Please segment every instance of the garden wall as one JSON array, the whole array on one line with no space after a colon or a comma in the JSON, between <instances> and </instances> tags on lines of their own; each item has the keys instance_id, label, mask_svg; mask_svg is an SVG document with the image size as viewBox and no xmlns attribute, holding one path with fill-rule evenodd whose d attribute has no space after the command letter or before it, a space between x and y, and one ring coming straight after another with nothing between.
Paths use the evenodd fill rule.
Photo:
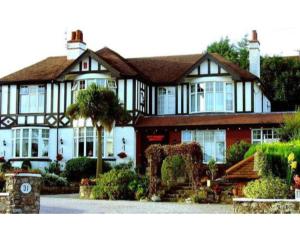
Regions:
<instances>
[{"instance_id":1,"label":"garden wall","mask_svg":"<svg viewBox=\"0 0 300 240\"><path fill-rule=\"evenodd\" d=\"M300 202L299 200L289 199L259 199L239 198L235 198L234 197L233 202L234 213L245 213L243 214L252 213L250 214L255 213L260 214L264 213L269 214L282 213L280 214L295 213L300 213Z\"/></svg>"},{"instance_id":2,"label":"garden wall","mask_svg":"<svg viewBox=\"0 0 300 240\"><path fill-rule=\"evenodd\" d=\"M0 193L0 213L39 213L40 207L40 197L41 179L41 175L39 174L20 173L18 174L13 173L13 174L5 174L6 182L6 193Z\"/></svg>"}]
</instances>

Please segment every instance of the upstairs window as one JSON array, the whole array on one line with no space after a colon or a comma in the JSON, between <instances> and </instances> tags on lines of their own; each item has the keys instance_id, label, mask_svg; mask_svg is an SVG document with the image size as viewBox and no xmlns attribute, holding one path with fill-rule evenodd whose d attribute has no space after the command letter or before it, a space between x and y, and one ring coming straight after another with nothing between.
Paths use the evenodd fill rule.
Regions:
<instances>
[{"instance_id":1,"label":"upstairs window","mask_svg":"<svg viewBox=\"0 0 300 240\"><path fill-rule=\"evenodd\" d=\"M233 112L233 84L228 82L216 81L218 82L203 82L195 83L191 84L190 97L191 102L190 109L191 113L206 112Z\"/></svg>"},{"instance_id":2,"label":"upstairs window","mask_svg":"<svg viewBox=\"0 0 300 240\"><path fill-rule=\"evenodd\" d=\"M158 113L159 115L168 114L175 114L175 87L159 87L158 90Z\"/></svg>"},{"instance_id":3,"label":"upstairs window","mask_svg":"<svg viewBox=\"0 0 300 240\"><path fill-rule=\"evenodd\" d=\"M35 85L31 86L22 86L20 87L19 98L20 99L19 106L19 112L22 113L43 113L45 109L45 86L41 85Z\"/></svg>"}]
</instances>

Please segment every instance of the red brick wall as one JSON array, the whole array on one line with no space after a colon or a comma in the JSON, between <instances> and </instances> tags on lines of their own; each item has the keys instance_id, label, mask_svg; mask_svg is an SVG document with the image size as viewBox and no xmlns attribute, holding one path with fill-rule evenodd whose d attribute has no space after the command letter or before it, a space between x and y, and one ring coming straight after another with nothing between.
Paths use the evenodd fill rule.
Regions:
<instances>
[{"instance_id":1,"label":"red brick wall","mask_svg":"<svg viewBox=\"0 0 300 240\"><path fill-rule=\"evenodd\" d=\"M177 144L181 143L181 131L178 131L170 130L169 135L169 144Z\"/></svg>"},{"instance_id":2,"label":"red brick wall","mask_svg":"<svg viewBox=\"0 0 300 240\"><path fill-rule=\"evenodd\" d=\"M243 140L248 142L251 143L251 129L249 128L239 128L241 129L235 128L230 128L226 130L226 147L228 148L233 144L238 141Z\"/></svg>"}]
</instances>

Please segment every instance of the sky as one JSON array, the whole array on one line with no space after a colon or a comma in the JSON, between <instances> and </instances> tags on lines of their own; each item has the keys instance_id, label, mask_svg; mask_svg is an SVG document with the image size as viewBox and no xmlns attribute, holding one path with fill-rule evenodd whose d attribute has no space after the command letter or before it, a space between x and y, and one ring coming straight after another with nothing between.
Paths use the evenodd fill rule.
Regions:
<instances>
[{"instance_id":1,"label":"sky","mask_svg":"<svg viewBox=\"0 0 300 240\"><path fill-rule=\"evenodd\" d=\"M249 37L253 29L257 29L262 55L295 55L299 54L296 50L300 49L299 3L295 0L274 1L262 0L180 0L153 0L149 1L143 0L28 0L10 0L0 2L0 77L18 70L50 56L66 55L65 40L70 38L71 31L79 29L83 31L84 39L89 49L96 50L106 46L116 51L125 57L135 57L200 53L206 50L207 45L227 35L233 42L238 41L247 33Z\"/></svg>"}]
</instances>

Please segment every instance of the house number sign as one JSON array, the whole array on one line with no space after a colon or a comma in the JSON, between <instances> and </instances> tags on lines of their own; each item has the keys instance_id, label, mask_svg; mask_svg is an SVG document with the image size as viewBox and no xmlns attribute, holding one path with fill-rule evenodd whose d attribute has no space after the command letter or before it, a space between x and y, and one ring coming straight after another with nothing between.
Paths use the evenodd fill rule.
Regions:
<instances>
[{"instance_id":1,"label":"house number sign","mask_svg":"<svg viewBox=\"0 0 300 240\"><path fill-rule=\"evenodd\" d=\"M25 194L27 194L31 192L32 188L32 186L28 183L23 183L20 188L21 192Z\"/></svg>"}]
</instances>

